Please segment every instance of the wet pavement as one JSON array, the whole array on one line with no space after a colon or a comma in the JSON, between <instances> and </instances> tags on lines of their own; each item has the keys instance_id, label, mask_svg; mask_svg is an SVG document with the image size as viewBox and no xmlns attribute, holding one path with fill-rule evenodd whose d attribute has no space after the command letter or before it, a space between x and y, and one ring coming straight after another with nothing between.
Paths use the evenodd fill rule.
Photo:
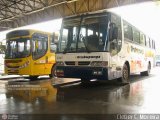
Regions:
<instances>
[{"instance_id":1,"label":"wet pavement","mask_svg":"<svg viewBox=\"0 0 160 120\"><path fill-rule=\"evenodd\" d=\"M141 76L138 74L131 77L131 83L124 85L118 83L114 80L105 82L106 81L99 82L95 81L91 82L91 84L87 86L83 86L80 82L59 86L53 85L54 79L45 78L41 78L35 81L30 81L26 79L25 80L21 78L17 80L0 80L0 114L43 114L86 114L129 114L146 114L150 113L155 114L160 114L160 93L159 95L160 87L160 74L159 76L160 67L156 67L152 72L150 76ZM63 78L58 81L64 80Z\"/></svg>"}]
</instances>

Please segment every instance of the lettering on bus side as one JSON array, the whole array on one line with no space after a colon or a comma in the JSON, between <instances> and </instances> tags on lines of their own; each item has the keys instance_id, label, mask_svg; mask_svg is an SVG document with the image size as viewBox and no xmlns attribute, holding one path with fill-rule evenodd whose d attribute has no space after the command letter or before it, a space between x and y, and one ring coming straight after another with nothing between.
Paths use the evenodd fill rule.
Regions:
<instances>
[{"instance_id":1,"label":"lettering on bus side","mask_svg":"<svg viewBox=\"0 0 160 120\"><path fill-rule=\"evenodd\" d=\"M143 50L136 47L131 46L131 52L142 54L144 54L144 51Z\"/></svg>"},{"instance_id":2,"label":"lettering on bus side","mask_svg":"<svg viewBox=\"0 0 160 120\"><path fill-rule=\"evenodd\" d=\"M89 59L93 58L97 59L101 57L99 56L77 56L77 59Z\"/></svg>"}]
</instances>

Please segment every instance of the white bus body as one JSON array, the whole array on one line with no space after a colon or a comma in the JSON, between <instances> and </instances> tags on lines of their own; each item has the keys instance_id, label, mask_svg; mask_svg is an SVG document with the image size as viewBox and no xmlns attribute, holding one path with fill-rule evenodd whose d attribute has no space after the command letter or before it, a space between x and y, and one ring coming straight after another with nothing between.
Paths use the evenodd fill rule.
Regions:
<instances>
[{"instance_id":1,"label":"white bus body","mask_svg":"<svg viewBox=\"0 0 160 120\"><path fill-rule=\"evenodd\" d=\"M82 81L86 81L91 79L106 80L110 80L118 78L123 82L128 83L129 81L129 75L135 73L139 72L144 75L149 75L151 69L153 65L153 58L155 54L155 42L146 36L141 32L134 27L129 24L118 16L112 13L108 12L101 12L99 13L93 13L74 17L66 18L63 21L58 48L56 56L56 73L58 77L77 78L81 78ZM94 39L99 41L94 43L96 43L96 48L90 48L89 44L93 47Z\"/></svg>"}]
</instances>

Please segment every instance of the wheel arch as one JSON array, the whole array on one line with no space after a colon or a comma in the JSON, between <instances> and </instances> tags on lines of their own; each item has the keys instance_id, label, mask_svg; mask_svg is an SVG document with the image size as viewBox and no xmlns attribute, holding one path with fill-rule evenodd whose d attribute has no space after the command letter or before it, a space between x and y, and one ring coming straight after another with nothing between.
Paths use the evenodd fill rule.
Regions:
<instances>
[{"instance_id":1,"label":"wheel arch","mask_svg":"<svg viewBox=\"0 0 160 120\"><path fill-rule=\"evenodd\" d=\"M54 63L51 68L49 76L52 77L52 72L54 68L55 70L56 64L56 63Z\"/></svg>"},{"instance_id":2,"label":"wheel arch","mask_svg":"<svg viewBox=\"0 0 160 120\"><path fill-rule=\"evenodd\" d=\"M148 60L148 65L150 65L150 70L152 68L152 64L151 63L153 62L149 61Z\"/></svg>"},{"instance_id":3,"label":"wheel arch","mask_svg":"<svg viewBox=\"0 0 160 120\"><path fill-rule=\"evenodd\" d=\"M128 70L129 73L128 73L130 76L130 65L128 61L125 61L124 65L125 64L126 64L128 68L129 72Z\"/></svg>"},{"instance_id":4,"label":"wheel arch","mask_svg":"<svg viewBox=\"0 0 160 120\"><path fill-rule=\"evenodd\" d=\"M151 61L149 61L148 62L151 66Z\"/></svg>"}]
</instances>

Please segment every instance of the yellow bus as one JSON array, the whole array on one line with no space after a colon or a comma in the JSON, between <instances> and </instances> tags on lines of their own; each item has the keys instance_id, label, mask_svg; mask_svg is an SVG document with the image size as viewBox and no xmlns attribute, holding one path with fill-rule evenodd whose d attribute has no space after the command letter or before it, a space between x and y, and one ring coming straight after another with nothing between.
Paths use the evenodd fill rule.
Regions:
<instances>
[{"instance_id":1,"label":"yellow bus","mask_svg":"<svg viewBox=\"0 0 160 120\"><path fill-rule=\"evenodd\" d=\"M57 36L54 34L49 33L35 30L27 29L29 30L17 30L9 32L6 36L6 43L5 62L5 73L9 75L29 75L29 78L32 80L36 79L39 76L44 75L48 75L52 78L55 74L54 75L55 59L55 55L56 45L55 40Z\"/></svg>"}]
</instances>

